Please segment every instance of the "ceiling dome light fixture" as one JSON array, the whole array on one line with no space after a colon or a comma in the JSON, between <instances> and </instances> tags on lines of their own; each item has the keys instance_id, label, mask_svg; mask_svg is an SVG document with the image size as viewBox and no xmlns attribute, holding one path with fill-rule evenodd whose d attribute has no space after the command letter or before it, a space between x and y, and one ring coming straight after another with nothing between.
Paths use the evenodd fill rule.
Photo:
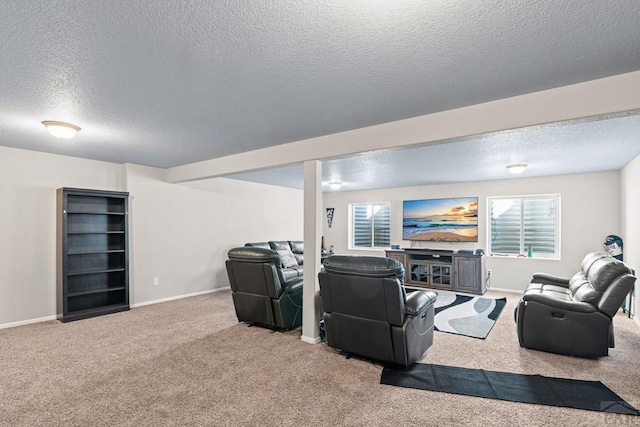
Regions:
<instances>
[{"instance_id":1,"label":"ceiling dome light fixture","mask_svg":"<svg viewBox=\"0 0 640 427\"><path fill-rule=\"evenodd\" d=\"M68 123L56 121L43 121L42 124L46 127L50 134L55 137L67 139L73 138L81 129L81 128L75 125Z\"/></svg>"},{"instance_id":2,"label":"ceiling dome light fixture","mask_svg":"<svg viewBox=\"0 0 640 427\"><path fill-rule=\"evenodd\" d=\"M329 183L329 187L333 190L339 190L341 187L342 183L338 181L334 181Z\"/></svg>"},{"instance_id":3,"label":"ceiling dome light fixture","mask_svg":"<svg viewBox=\"0 0 640 427\"><path fill-rule=\"evenodd\" d=\"M507 169L510 173L515 174L519 174L523 172L526 168L528 164L512 164L505 167L507 168Z\"/></svg>"}]
</instances>

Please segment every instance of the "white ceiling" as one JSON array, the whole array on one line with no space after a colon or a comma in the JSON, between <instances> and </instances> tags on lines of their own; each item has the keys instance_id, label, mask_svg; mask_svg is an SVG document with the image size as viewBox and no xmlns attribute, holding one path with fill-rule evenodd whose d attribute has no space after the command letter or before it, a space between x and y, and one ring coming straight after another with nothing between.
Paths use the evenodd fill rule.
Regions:
<instances>
[{"instance_id":1,"label":"white ceiling","mask_svg":"<svg viewBox=\"0 0 640 427\"><path fill-rule=\"evenodd\" d=\"M520 0L320 0L242 1L107 0L102 2L24 0L0 2L0 145L120 163L127 162L159 167L170 167L276 145L628 72L640 70L640 8L637 0L539 0L527 2ZM434 147L413 158L455 158L455 162L438 160L427 169L452 172L449 164L466 164L470 180L482 175L471 170L480 164L494 173L493 165L503 162L504 149L515 154L515 142L498 139L471 146L483 155L464 148L467 141L446 148ZM527 141L519 155L549 149L548 156L526 161L532 165L527 173L535 173L564 158L563 171L593 158L602 163L603 154L591 152L579 162L548 145ZM83 129L74 140L53 140L39 122L46 120L70 121ZM368 179L361 164L383 165L380 155L370 154L341 161L356 172L342 181ZM408 170L424 172L423 162L398 169L397 163L381 173L390 178ZM405 163L400 151L390 154Z\"/></svg>"},{"instance_id":2,"label":"white ceiling","mask_svg":"<svg viewBox=\"0 0 640 427\"><path fill-rule=\"evenodd\" d=\"M481 181L619 170L640 154L640 115L625 115L599 120L552 124L495 133L457 141L444 141L440 144L421 147L372 152L346 158L323 161L323 191L332 191L327 184L338 181L343 184L339 191L348 191L423 185ZM303 165L292 165L286 167L231 175L232 178L299 189L303 188ZM507 171L506 165L527 163L527 169L520 175L513 175Z\"/></svg>"}]
</instances>

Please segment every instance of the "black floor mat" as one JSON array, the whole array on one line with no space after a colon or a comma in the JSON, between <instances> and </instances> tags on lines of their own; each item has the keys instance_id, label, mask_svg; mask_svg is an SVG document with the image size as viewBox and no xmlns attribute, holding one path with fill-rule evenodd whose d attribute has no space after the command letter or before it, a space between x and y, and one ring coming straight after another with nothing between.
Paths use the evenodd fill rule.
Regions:
<instances>
[{"instance_id":1,"label":"black floor mat","mask_svg":"<svg viewBox=\"0 0 640 427\"><path fill-rule=\"evenodd\" d=\"M415 364L407 368L384 367L380 383L388 385L510 401L564 407L621 414L640 415L640 412L621 398L599 381L588 381L501 372L428 364Z\"/></svg>"}]
</instances>

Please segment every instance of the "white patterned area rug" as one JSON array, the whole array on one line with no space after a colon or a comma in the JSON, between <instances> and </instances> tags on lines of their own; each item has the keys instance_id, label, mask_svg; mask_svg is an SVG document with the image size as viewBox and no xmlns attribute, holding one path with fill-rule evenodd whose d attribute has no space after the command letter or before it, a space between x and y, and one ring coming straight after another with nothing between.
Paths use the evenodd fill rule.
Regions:
<instances>
[{"instance_id":1,"label":"white patterned area rug","mask_svg":"<svg viewBox=\"0 0 640 427\"><path fill-rule=\"evenodd\" d=\"M495 299L455 294L442 293L438 295L435 305L435 330L445 332L483 339L487 337L506 304L506 298Z\"/></svg>"}]
</instances>

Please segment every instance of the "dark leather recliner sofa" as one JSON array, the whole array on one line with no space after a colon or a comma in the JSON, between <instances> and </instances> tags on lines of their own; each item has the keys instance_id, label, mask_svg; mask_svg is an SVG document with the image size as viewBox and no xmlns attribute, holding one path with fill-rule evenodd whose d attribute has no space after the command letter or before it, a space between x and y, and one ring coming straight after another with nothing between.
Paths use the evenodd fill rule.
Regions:
<instances>
[{"instance_id":1,"label":"dark leather recliner sofa","mask_svg":"<svg viewBox=\"0 0 640 427\"><path fill-rule=\"evenodd\" d=\"M304 276L303 275L303 269L304 255L303 251L304 247L303 241L271 241L267 242L252 242L244 244L247 247L257 247L276 251L280 257L282 274L285 281Z\"/></svg>"},{"instance_id":2,"label":"dark leather recliner sofa","mask_svg":"<svg viewBox=\"0 0 640 427\"><path fill-rule=\"evenodd\" d=\"M232 292L232 296L238 320L274 329L280 329L289 330L300 326L302 321L302 304L303 280L301 276L289 277L281 267L281 260L278 252L269 248L250 246L229 249L226 267Z\"/></svg>"},{"instance_id":3,"label":"dark leather recliner sofa","mask_svg":"<svg viewBox=\"0 0 640 427\"><path fill-rule=\"evenodd\" d=\"M402 284L404 276L404 267L395 259L364 256L347 256L337 255L324 260L324 271L319 273L320 294L325 312L324 316L327 344L332 347L374 360L407 366L420 359L433 342L434 319L436 294L430 291L416 291L407 295Z\"/></svg>"},{"instance_id":4,"label":"dark leather recliner sofa","mask_svg":"<svg viewBox=\"0 0 640 427\"><path fill-rule=\"evenodd\" d=\"M634 285L636 278L633 271L624 263L601 252L594 252L586 255L582 262L580 271L570 278L562 278L543 273L536 273L524 293L516 308L515 313L519 343L523 347L555 353L581 357L594 358L608 355L609 348L614 348L613 318Z\"/></svg>"}]
</instances>

